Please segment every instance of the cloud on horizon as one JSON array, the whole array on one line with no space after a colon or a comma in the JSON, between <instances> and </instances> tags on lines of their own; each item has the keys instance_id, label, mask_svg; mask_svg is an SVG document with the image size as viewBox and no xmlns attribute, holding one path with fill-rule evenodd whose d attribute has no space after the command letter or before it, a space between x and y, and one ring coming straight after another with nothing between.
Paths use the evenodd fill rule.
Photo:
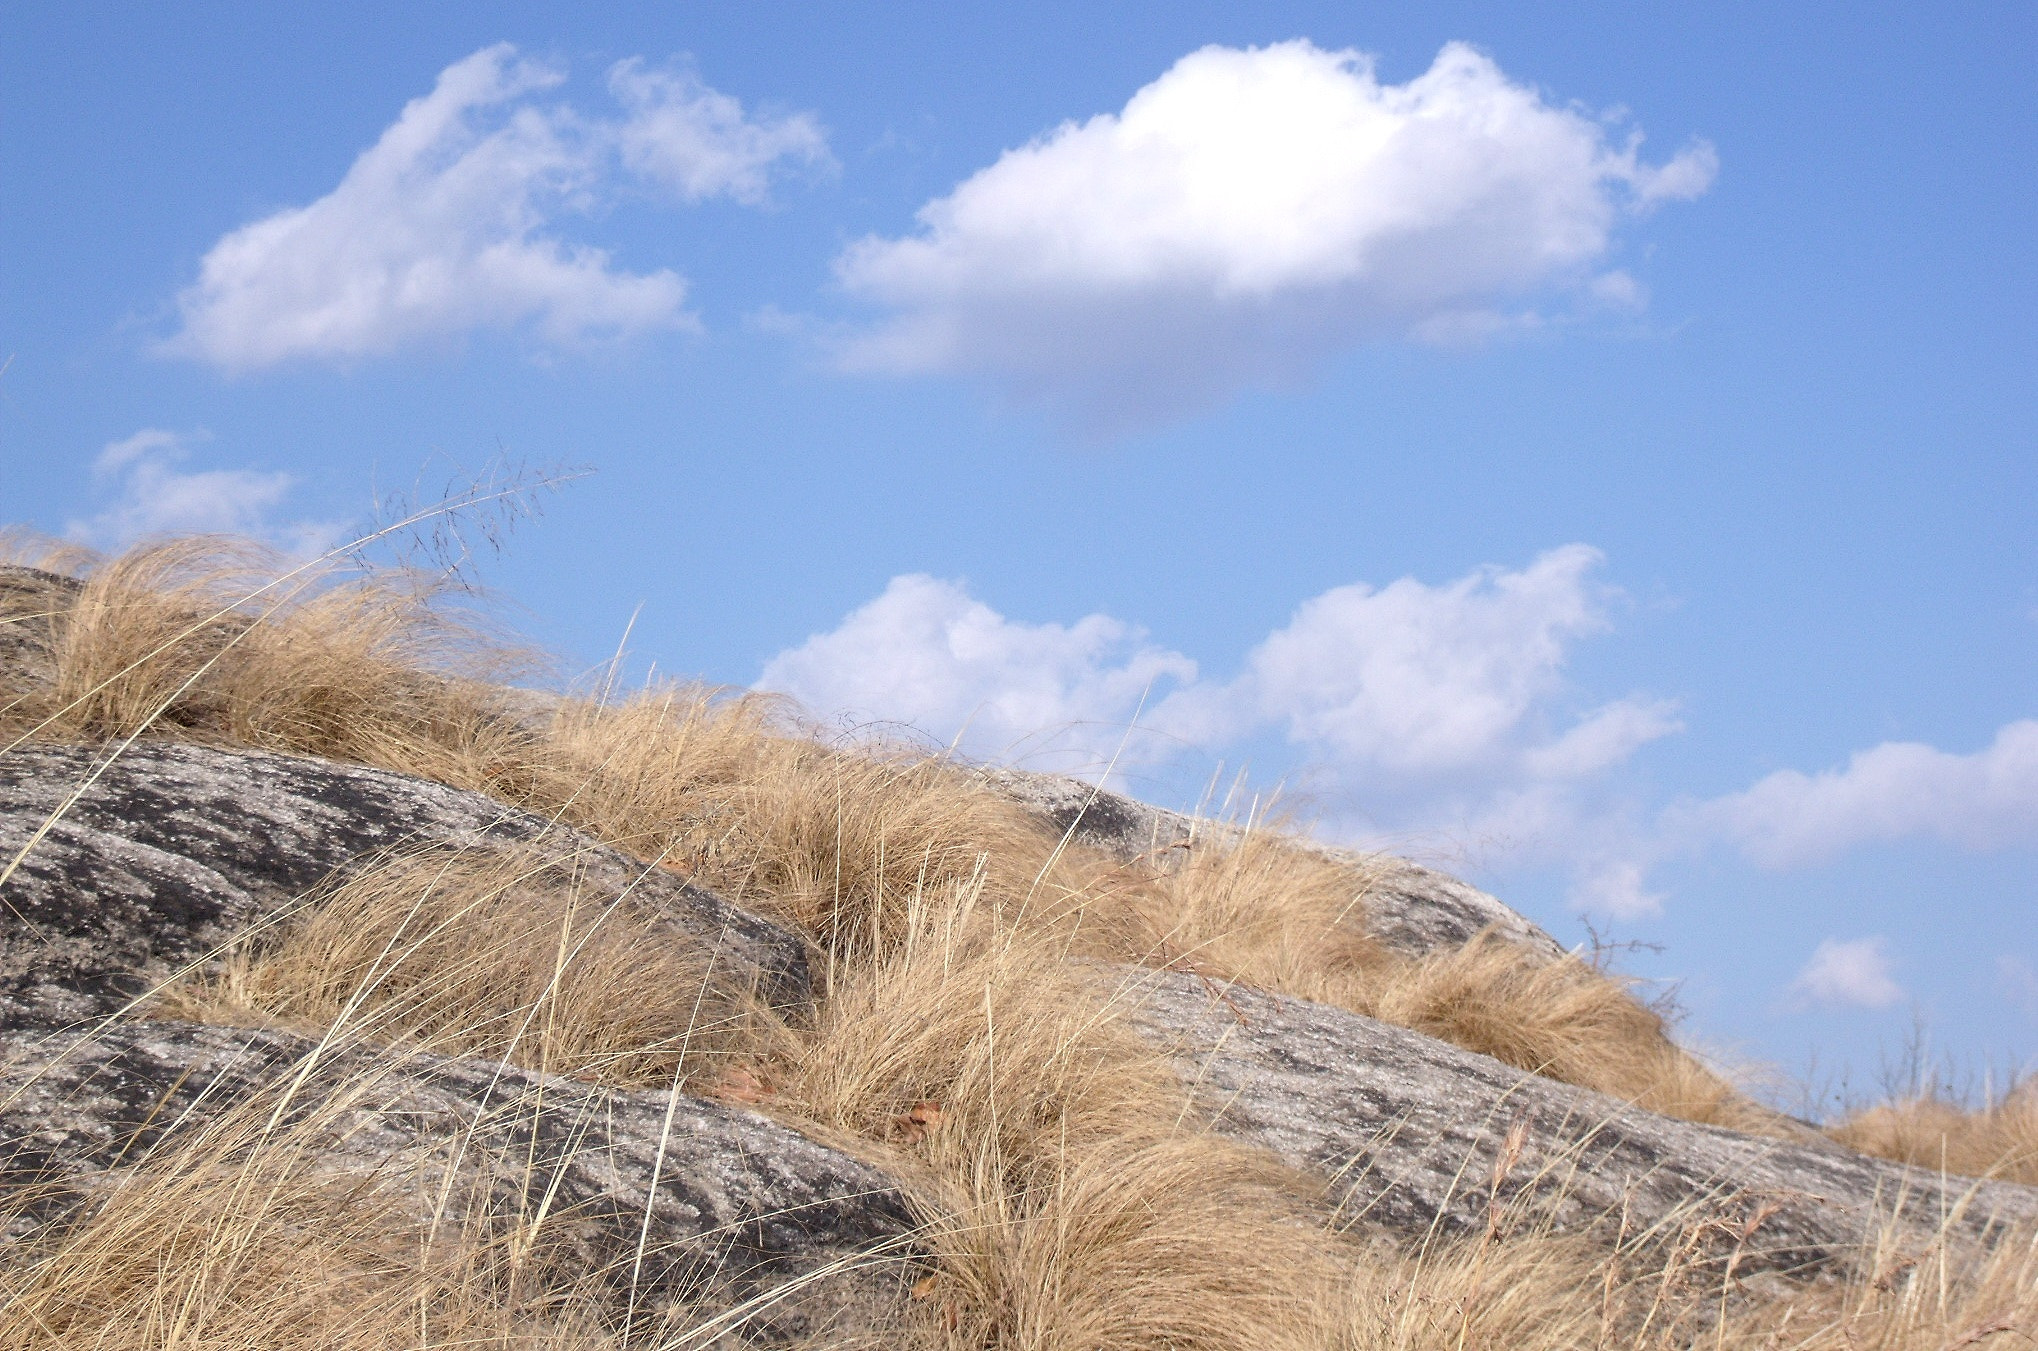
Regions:
<instances>
[{"instance_id":1,"label":"cloud on horizon","mask_svg":"<svg viewBox=\"0 0 2038 1351\"><path fill-rule=\"evenodd\" d=\"M156 534L221 533L260 539L292 554L313 557L340 541L344 528L339 523L310 520L278 521L275 515L297 485L294 478L286 473L243 470L184 470L178 466L189 456L189 443L203 438L150 427L104 447L93 462L93 478L102 493L111 493L112 501L96 514L65 523L68 538L108 551Z\"/></svg>"},{"instance_id":2,"label":"cloud on horizon","mask_svg":"<svg viewBox=\"0 0 2038 1351\"><path fill-rule=\"evenodd\" d=\"M1863 844L1929 839L1979 851L2038 841L2038 720L2018 720L2002 726L1988 746L1963 756L1916 742L1889 742L1853 754L1846 765L1810 775L1794 770L1773 772L1744 791L1674 809L1670 819L1673 833L1733 844L1758 866L1782 870L1825 862Z\"/></svg>"},{"instance_id":3,"label":"cloud on horizon","mask_svg":"<svg viewBox=\"0 0 2038 1351\"><path fill-rule=\"evenodd\" d=\"M1171 420L1219 403L1246 388L1293 385L1329 353L1374 338L1454 342L1543 322L1542 303L1632 310L1643 301L1638 283L1608 263L1620 224L1709 188L1718 158L1703 141L1654 166L1640 159L1638 133L1616 142L1614 129L1510 80L1490 58L1462 42L1445 46L1428 72L1402 85L1381 85L1369 57L1297 40L1259 48L1206 47L1183 58L1116 112L1066 124L1003 157L920 210L916 234L855 242L836 261L842 288L893 313L840 346L844 368L891 374L954 373L984 377L1013 398L1087 431L1109 433Z\"/></svg>"},{"instance_id":4,"label":"cloud on horizon","mask_svg":"<svg viewBox=\"0 0 2038 1351\"><path fill-rule=\"evenodd\" d=\"M1234 676L1215 679L1193 657L1154 643L1135 623L1097 613L1067 625L1011 619L973 596L961 582L902 575L836 627L772 658L758 683L845 722L898 721L973 755L1095 777L1114 759L1122 769L1151 769L1183 754L1242 754L1276 738L1297 750L1296 774L1346 839L1473 851L1496 864L1561 868L1575 908L1627 921L1659 912L1665 898L1649 875L1667 862L1725 847L1764 868L1811 868L1864 845L1924 837L1974 851L2038 842L2038 720L2009 723L1986 749L1962 756L1913 743L1892 743L1855 754L1845 767L1811 775L1785 770L1720 798L1652 806L1623 793L1621 772L1643 746L1684 730L1675 703L1639 692L1606 701L1581 700L1565 669L1577 643L1608 632L1621 591L1599 580L1600 551L1575 543L1547 551L1522 568L1484 567L1440 585L1405 577L1380 587L1354 583L1314 596L1239 659ZM1870 968L1859 945L1828 954L1824 989Z\"/></svg>"},{"instance_id":5,"label":"cloud on horizon","mask_svg":"<svg viewBox=\"0 0 2038 1351\"><path fill-rule=\"evenodd\" d=\"M450 339L475 330L528 328L553 345L698 326L686 307L687 283L673 271L626 272L603 250L567 241L550 232L558 217L598 205L631 177L682 203L723 195L751 205L764 200L772 172L784 160L830 163L823 132L810 116L749 119L737 102L683 73L648 69L634 59L613 67L608 82L626 113L621 119L592 119L533 99L564 82L561 69L519 57L506 42L482 50L448 67L353 164L334 191L307 206L285 209L226 234L205 254L197 281L179 296L180 328L157 349L239 374L294 360L354 360Z\"/></svg>"}]
</instances>

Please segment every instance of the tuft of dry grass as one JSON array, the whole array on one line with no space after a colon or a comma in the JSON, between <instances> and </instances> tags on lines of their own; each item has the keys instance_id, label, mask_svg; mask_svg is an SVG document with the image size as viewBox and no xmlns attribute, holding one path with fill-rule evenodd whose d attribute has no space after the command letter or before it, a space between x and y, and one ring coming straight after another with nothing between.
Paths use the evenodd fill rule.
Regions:
<instances>
[{"instance_id":1,"label":"tuft of dry grass","mask_svg":"<svg viewBox=\"0 0 2038 1351\"><path fill-rule=\"evenodd\" d=\"M489 1056L530 1068L628 1087L663 1087L725 1059L756 1011L739 972L715 972L712 952L630 897L591 890L571 864L527 849L448 849L392 858L349 876L327 895L313 897L296 919L238 942L218 963L166 987L151 1005L151 1016L237 1025L275 1026L318 1038L340 1028L351 1038L398 1044L443 1054Z\"/></svg>"},{"instance_id":2,"label":"tuft of dry grass","mask_svg":"<svg viewBox=\"0 0 2038 1351\"><path fill-rule=\"evenodd\" d=\"M428 1159L397 1160L377 1170L347 1165L332 1148L347 1102L325 1103L278 1128L270 1094L257 1094L194 1130L173 1130L132 1164L98 1179L71 1215L11 1241L0 1259L0 1348L33 1351L397 1351L417 1347L472 1347L506 1351L616 1351L588 1317L589 1303L574 1296L575 1276L528 1260L531 1236L457 1220L434 1240L424 1197L437 1193ZM34 1194L9 1196L7 1219L33 1206Z\"/></svg>"},{"instance_id":3,"label":"tuft of dry grass","mask_svg":"<svg viewBox=\"0 0 2038 1351\"><path fill-rule=\"evenodd\" d=\"M1796 1290L1787 1297L1749 1303L1722 1320L1714 1340L1720 1346L1782 1351L1964 1351L1975 1346L2004 1351L2038 1342L2038 1233L2008 1237L1984 1253L1941 1240L1904 1242L1894 1230L1881 1235L1866 1274L1841 1286Z\"/></svg>"},{"instance_id":4,"label":"tuft of dry grass","mask_svg":"<svg viewBox=\"0 0 2038 1351\"><path fill-rule=\"evenodd\" d=\"M150 543L86 567L75 590L27 589L4 599L20 609L0 620L26 626L43 659L18 664L0 708L0 738L113 741L148 733L344 759L438 777L454 774L515 728L504 713L504 681L534 668L533 657L449 603L446 587L433 579L402 571L347 575L319 568L288 573L272 551L246 541L203 536ZM55 551L33 561L78 566L75 556Z\"/></svg>"},{"instance_id":5,"label":"tuft of dry grass","mask_svg":"<svg viewBox=\"0 0 2038 1351\"><path fill-rule=\"evenodd\" d=\"M2038 1185L2038 1078L2027 1078L1997 1099L1973 1110L1932 1093L1870 1107L1855 1113L1828 1130L1833 1139L1859 1151L1939 1171Z\"/></svg>"},{"instance_id":6,"label":"tuft of dry grass","mask_svg":"<svg viewBox=\"0 0 2038 1351\"><path fill-rule=\"evenodd\" d=\"M940 911L914 906L915 921L894 953L841 979L810 1035L782 1040L758 1066L776 1109L816 1128L886 1145L923 1214L925 1240L941 1270L924 1294L950 1347L1025 1347L1051 1351L1312 1347L1318 1328L1307 1314L1336 1282L1339 1269L1296 1180L1265 1155L1192 1129L1187 1095L1164 1061L1122 1022L1108 995L1035 936L1001 927L981 910Z\"/></svg>"}]
</instances>

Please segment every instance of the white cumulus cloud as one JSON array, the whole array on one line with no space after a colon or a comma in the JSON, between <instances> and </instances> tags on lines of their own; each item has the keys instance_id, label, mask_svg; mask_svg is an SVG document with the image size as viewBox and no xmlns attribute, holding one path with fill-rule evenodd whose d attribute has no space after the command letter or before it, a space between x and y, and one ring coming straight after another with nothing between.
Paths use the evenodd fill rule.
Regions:
<instances>
[{"instance_id":1,"label":"white cumulus cloud","mask_svg":"<svg viewBox=\"0 0 2038 1351\"><path fill-rule=\"evenodd\" d=\"M1884 939L1878 936L1844 941L1830 938L1821 942L1791 985L1791 993L1799 1003L1866 1008L1884 1008L1902 1001L1906 993L1894 978L1892 965Z\"/></svg>"},{"instance_id":2,"label":"white cumulus cloud","mask_svg":"<svg viewBox=\"0 0 2038 1351\"><path fill-rule=\"evenodd\" d=\"M1453 339L1519 323L1539 299L1570 290L1586 303L1638 304L1638 284L1606 265L1620 223L1661 203L1704 193L1717 169L1713 150L1700 142L1659 166L1641 160L1635 136L1616 141L1605 123L1548 102L1468 45L1447 45L1428 72L1402 85L1381 84L1368 57L1296 41L1255 49L1205 48L1185 57L1116 112L1068 124L1006 155L919 211L919 231L902 239L865 238L837 259L838 278L850 293L892 309L892 317L848 344L841 357L852 370L977 373L1097 430L1175 416L1251 385L1291 382L1327 352L1367 338L1399 334Z\"/></svg>"},{"instance_id":3,"label":"white cumulus cloud","mask_svg":"<svg viewBox=\"0 0 2038 1351\"><path fill-rule=\"evenodd\" d=\"M1302 604L1292 621L1244 654L1232 679L1204 679L1190 657L1149 643L1136 625L1098 613L1066 625L1009 619L953 582L902 576L837 626L770 660L760 682L830 716L906 722L975 754L1093 775L1109 762L1151 768L1184 748L1217 755L1282 735L1302 749L1304 773L1364 799L1370 825L1397 838L1503 841L1505 850L1575 866L1584 903L1622 916L1648 912L1660 902L1619 854L1620 836L1592 813L1593 787L1645 742L1678 729L1672 708L1634 697L1571 714L1563 671L1569 645L1606 627L1612 588L1594 581L1598 551L1567 545L1516 569L1483 568L1441 586L1406 577L1382 587L1343 586Z\"/></svg>"},{"instance_id":4,"label":"white cumulus cloud","mask_svg":"<svg viewBox=\"0 0 2038 1351\"><path fill-rule=\"evenodd\" d=\"M758 686L793 695L814 710L858 719L904 722L979 754L1020 759L1043 768L1090 770L1101 767L1124 736L1142 700L1157 683L1194 681L1197 667L1184 656L1147 644L1139 629L1103 615L1090 615L1069 625L1012 621L971 596L959 584L922 575L895 577L880 596L849 614L841 625L771 659Z\"/></svg>"},{"instance_id":5,"label":"white cumulus cloud","mask_svg":"<svg viewBox=\"0 0 2038 1351\"><path fill-rule=\"evenodd\" d=\"M2002 726L1989 746L1967 754L1950 753L1922 743L1885 743L1854 754L1845 766L1810 775L1790 769L1771 774L1742 792L1679 808L1671 817L1675 830L1697 841L1728 841L1761 866L1784 868L1821 863L1863 844L1923 837L1976 850L2038 841L2038 720L2026 719Z\"/></svg>"},{"instance_id":6,"label":"white cumulus cloud","mask_svg":"<svg viewBox=\"0 0 2038 1351\"><path fill-rule=\"evenodd\" d=\"M1523 569L1483 568L1440 586L1406 576L1378 589L1362 583L1336 588L1304 602L1287 625L1271 634L1246 657L1244 673L1226 686L1184 692L1159 713L1207 735L1271 724L1352 774L1420 776L1496 771L1533 780L1588 776L1623 760L1643 743L1679 729L1671 705L1633 698L1592 710L1560 732L1551 727L1569 645L1608 626L1605 606L1613 592L1592 578L1603 559L1597 549L1574 544L1546 552Z\"/></svg>"},{"instance_id":7,"label":"white cumulus cloud","mask_svg":"<svg viewBox=\"0 0 2038 1351\"><path fill-rule=\"evenodd\" d=\"M66 534L83 543L110 550L154 534L225 533L264 539L292 553L314 556L338 541L342 528L337 523L308 520L278 521L274 517L296 485L288 473L241 470L186 470L179 467L188 456L191 437L153 427L105 446L93 463L94 482L113 499L97 514L67 523Z\"/></svg>"},{"instance_id":8,"label":"white cumulus cloud","mask_svg":"<svg viewBox=\"0 0 2038 1351\"><path fill-rule=\"evenodd\" d=\"M688 78L624 62L612 72L612 86L627 108L623 120L591 120L533 99L563 82L563 72L498 43L444 69L430 93L412 101L325 198L263 218L226 234L204 255L198 279L179 298L181 327L160 349L239 373L295 359L355 359L481 329L530 326L551 343L689 327L685 281L670 269L630 273L599 248L569 242L548 231L558 215L596 203L617 181L616 163L687 201L722 193L748 202L761 198L770 166L782 157L823 158L820 130L808 118L751 121L734 101Z\"/></svg>"}]
</instances>

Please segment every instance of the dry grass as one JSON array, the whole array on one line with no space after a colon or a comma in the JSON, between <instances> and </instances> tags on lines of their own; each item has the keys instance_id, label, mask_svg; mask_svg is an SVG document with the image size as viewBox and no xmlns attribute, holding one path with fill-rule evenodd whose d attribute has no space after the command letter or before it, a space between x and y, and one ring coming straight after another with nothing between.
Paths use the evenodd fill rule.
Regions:
<instances>
[{"instance_id":1,"label":"dry grass","mask_svg":"<svg viewBox=\"0 0 2038 1351\"><path fill-rule=\"evenodd\" d=\"M0 617L38 649L41 660L21 663L29 676L0 699L0 737L111 741L146 733L326 756L438 776L454 772L513 728L501 715L501 680L532 668L532 658L453 605L433 580L402 572L346 577L314 570L291 576L269 551L245 542L200 536L145 546L89 567L75 592L27 590L6 597L27 611ZM30 553L30 564L78 565L70 551Z\"/></svg>"},{"instance_id":2,"label":"dry grass","mask_svg":"<svg viewBox=\"0 0 2038 1351\"><path fill-rule=\"evenodd\" d=\"M481 1055L623 1085L682 1083L758 1106L884 1163L907 1190L939 1266L896 1345L1036 1351L1441 1351L1447 1347L1759 1346L1821 1351L1968 1346L2038 1318L2038 1258L2017 1246L1965 1270L1946 1251L1890 1259L1857 1284L1719 1301L1677 1272L1536 1232L1407 1251L1362 1247L1321 1227L1310 1187L1256 1151L1202 1134L1170 1066L1126 1028L1084 958L1173 966L1345 1006L1673 1114L1760 1130L1775 1123L1670 1039L1661 1018L1588 962L1539 963L1494 938L1411 961L1365 936L1362 878L1264 828L1129 865L1069 846L961 768L909 744L827 744L778 702L671 685L626 696L513 702L499 683L524 657L410 577L332 579L270 587L275 564L239 545L186 540L85 567L83 585L0 589L0 741L175 736L359 761L490 793L572 825L803 930L823 957L823 995L809 1020L784 1021L751 1006L621 897L588 892L560 865L517 855L438 854L393 860L315 898L297 918L167 992L157 1012ZM301 1166L312 1153L205 1141L127 1171L77 1223L0 1259L0 1347L605 1346L558 1285L521 1286L488 1232L423 1247L401 1180L340 1178ZM1950 1129L1900 1108L1849 1123L1875 1150L1955 1150ZM2031 1115L1961 1126L1959 1148L2001 1170L2027 1164Z\"/></svg>"},{"instance_id":3,"label":"dry grass","mask_svg":"<svg viewBox=\"0 0 2038 1351\"><path fill-rule=\"evenodd\" d=\"M615 1344L592 1328L572 1294L575 1277L518 1259L530 1236L456 1221L433 1242L425 1199L440 1192L424 1159L387 1160L379 1170L335 1166L332 1146L349 1101L332 1101L278 1129L271 1118L275 1095L259 1093L196 1128L173 1132L130 1166L112 1173L64 1220L14 1241L0 1265L0 1346L13 1351L247 1351L386 1351L429 1346L524 1351L610 1351ZM9 1196L9 1211L18 1215L34 1196Z\"/></svg>"},{"instance_id":4,"label":"dry grass","mask_svg":"<svg viewBox=\"0 0 2038 1351\"><path fill-rule=\"evenodd\" d=\"M1337 1281L1337 1266L1291 1178L1263 1154L1187 1128L1188 1098L1164 1061L1119 1021L1107 998L1048 945L1007 929L967 902L957 911L911 905L907 932L894 953L842 980L811 1034L785 1038L763 1058L758 1072L777 1109L822 1129L888 1145L898 1174L911 1180L941 1272L928 1294L950 1347L1026 1347L1049 1351L1132 1351L1136 1348L1276 1348L1316 1346L1306 1311Z\"/></svg>"},{"instance_id":5,"label":"dry grass","mask_svg":"<svg viewBox=\"0 0 2038 1351\"><path fill-rule=\"evenodd\" d=\"M1992 1251L1981 1255L1940 1242L1908 1246L1886 1232L1869 1275L1838 1288L1810 1290L1745 1308L1724 1321L1716 1338L1720 1345L1794 1351L1960 1351L1979 1346L2006 1351L2038 1341L2038 1234L2001 1241Z\"/></svg>"},{"instance_id":6,"label":"dry grass","mask_svg":"<svg viewBox=\"0 0 2038 1351\"><path fill-rule=\"evenodd\" d=\"M446 850L396 858L356 873L286 926L236 945L218 964L168 987L150 1006L153 1017L280 1028L315 1037L341 1027L350 1035L444 1054L489 1056L539 1070L629 1087L664 1086L726 1058L754 1013L738 973L717 973L701 946L628 896L591 890L570 863L521 850Z\"/></svg>"},{"instance_id":7,"label":"dry grass","mask_svg":"<svg viewBox=\"0 0 2038 1351\"><path fill-rule=\"evenodd\" d=\"M275 565L249 546L201 538L139 549L90 570L77 596L46 619L50 674L12 697L0 733L110 740L143 730L353 760L495 794L686 872L733 901L795 923L833 957L893 942L905 897L972 891L1009 924L1058 933L1073 952L1194 969L1400 1022L1529 1069L1702 1121L1760 1127L1770 1119L1670 1040L1657 1016L1583 962L1538 966L1502 942L1415 963L1384 952L1364 934L1363 878L1264 829L1248 829L1239 842L1127 867L1058 841L1021 809L944 759L909 745L825 745L778 700L678 686L654 687L621 700L568 698L544 708L507 708L499 678L530 659L476 623L448 616L433 588L412 577L302 580L261 592Z\"/></svg>"},{"instance_id":8,"label":"dry grass","mask_svg":"<svg viewBox=\"0 0 2038 1351\"><path fill-rule=\"evenodd\" d=\"M2038 1185L2038 1079L2026 1079L2000 1098L1974 1110L1932 1094L1871 1107L1851 1115L1828 1131L1836 1140L1862 1152L1942 1171Z\"/></svg>"}]
</instances>

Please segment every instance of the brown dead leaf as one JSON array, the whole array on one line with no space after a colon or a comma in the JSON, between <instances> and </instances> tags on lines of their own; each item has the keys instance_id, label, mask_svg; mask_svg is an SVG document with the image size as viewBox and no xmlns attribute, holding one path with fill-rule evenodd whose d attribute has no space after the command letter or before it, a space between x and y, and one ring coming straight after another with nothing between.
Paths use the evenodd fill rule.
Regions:
<instances>
[{"instance_id":1,"label":"brown dead leaf","mask_svg":"<svg viewBox=\"0 0 2038 1351\"><path fill-rule=\"evenodd\" d=\"M931 1101L918 1102L906 1112L893 1118L891 1124L892 1135L908 1144L917 1143L942 1122L944 1114L939 1104Z\"/></svg>"}]
</instances>

